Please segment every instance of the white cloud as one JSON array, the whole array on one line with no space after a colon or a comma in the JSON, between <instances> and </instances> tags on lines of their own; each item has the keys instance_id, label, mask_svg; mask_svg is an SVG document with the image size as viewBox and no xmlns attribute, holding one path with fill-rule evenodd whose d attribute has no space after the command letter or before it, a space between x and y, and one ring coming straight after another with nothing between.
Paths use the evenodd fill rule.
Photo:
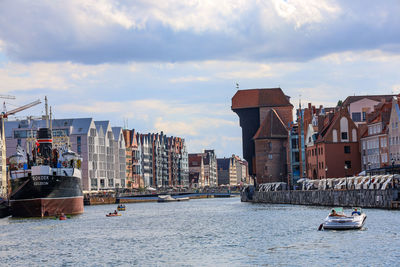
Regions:
<instances>
[{"instance_id":1,"label":"white cloud","mask_svg":"<svg viewBox=\"0 0 400 267\"><path fill-rule=\"evenodd\" d=\"M279 16L283 18L287 21L295 25L295 28L299 28L307 24L320 23L330 18L338 16L341 10L341 8L334 1L314 0L310 0L306 1L302 0L289 0L285 1L279 0L273 0L274 6L276 11Z\"/></svg>"},{"instance_id":2,"label":"white cloud","mask_svg":"<svg viewBox=\"0 0 400 267\"><path fill-rule=\"evenodd\" d=\"M69 62L61 63L44 63L44 62L28 64L14 63L6 63L2 66L0 66L0 87L2 92L21 91L26 91L40 89L45 89L59 91L70 89L74 86L73 81L82 80L88 81L89 77L97 77L108 68L106 65L88 66L77 64L73 64Z\"/></svg>"},{"instance_id":3,"label":"white cloud","mask_svg":"<svg viewBox=\"0 0 400 267\"><path fill-rule=\"evenodd\" d=\"M322 61L338 64L358 62L364 61L369 62L376 62L383 63L387 62L400 61L400 55L395 53L386 52L378 49L373 50L355 51L348 51L337 53L332 53L324 56L319 59Z\"/></svg>"}]
</instances>

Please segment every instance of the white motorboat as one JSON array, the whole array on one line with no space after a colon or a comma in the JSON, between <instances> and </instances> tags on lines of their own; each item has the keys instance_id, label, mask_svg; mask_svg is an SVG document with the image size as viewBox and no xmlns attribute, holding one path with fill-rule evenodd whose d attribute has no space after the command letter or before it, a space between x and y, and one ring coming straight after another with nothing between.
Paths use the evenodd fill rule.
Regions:
<instances>
[{"instance_id":1,"label":"white motorboat","mask_svg":"<svg viewBox=\"0 0 400 267\"><path fill-rule=\"evenodd\" d=\"M345 215L342 208L334 208L331 212L326 218L323 224L320 225L319 230L323 229L336 230L341 230L358 229L362 228L364 224L367 217L365 213L359 208L353 208L352 215Z\"/></svg>"},{"instance_id":2,"label":"white motorboat","mask_svg":"<svg viewBox=\"0 0 400 267\"><path fill-rule=\"evenodd\" d=\"M170 196L172 195L159 195L158 198L158 202L171 202L176 201L178 200L172 197Z\"/></svg>"}]
</instances>

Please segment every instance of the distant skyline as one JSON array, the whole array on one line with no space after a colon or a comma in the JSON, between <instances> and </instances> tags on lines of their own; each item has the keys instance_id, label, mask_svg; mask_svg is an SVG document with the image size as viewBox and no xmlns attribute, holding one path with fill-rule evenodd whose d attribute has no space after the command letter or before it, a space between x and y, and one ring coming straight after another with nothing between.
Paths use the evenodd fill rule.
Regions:
<instances>
[{"instance_id":1,"label":"distant skyline","mask_svg":"<svg viewBox=\"0 0 400 267\"><path fill-rule=\"evenodd\" d=\"M15 95L17 100L4 100L9 110L47 95L55 118L91 117L97 120L110 120L113 126L124 126L124 121L128 121L128 127L142 133L163 131L166 135L184 137L190 153L200 152L204 149L215 149L217 157L242 156L241 133L238 117L230 110L231 100L236 91L236 82L243 89L280 87L291 99L291 103L297 108L300 97L304 107L309 101L315 105L334 106L349 95L400 94L400 1L391 1L273 0L269 1L247 0L186 0L157 1L153 0L131 1L93 0L77 1L0 1L0 94ZM27 115L42 115L45 108L41 105L17 114L17 118Z\"/></svg>"}]
</instances>

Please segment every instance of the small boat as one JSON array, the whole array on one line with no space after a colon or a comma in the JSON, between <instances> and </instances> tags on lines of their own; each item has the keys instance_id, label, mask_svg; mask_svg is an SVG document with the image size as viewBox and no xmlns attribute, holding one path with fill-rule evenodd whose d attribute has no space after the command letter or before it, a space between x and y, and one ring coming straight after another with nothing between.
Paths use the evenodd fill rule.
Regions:
<instances>
[{"instance_id":1,"label":"small boat","mask_svg":"<svg viewBox=\"0 0 400 267\"><path fill-rule=\"evenodd\" d=\"M172 195L159 195L158 198L158 202L170 202L177 201L177 199L172 197L170 196Z\"/></svg>"},{"instance_id":2,"label":"small boat","mask_svg":"<svg viewBox=\"0 0 400 267\"><path fill-rule=\"evenodd\" d=\"M325 229L334 230L343 230L358 229L362 228L364 224L367 217L365 213L359 208L353 208L352 215L347 215L343 213L343 208L334 208L331 212L326 218L324 222L320 225L319 230Z\"/></svg>"},{"instance_id":3,"label":"small boat","mask_svg":"<svg viewBox=\"0 0 400 267\"><path fill-rule=\"evenodd\" d=\"M106 217L110 217L121 216L121 214L118 214L112 213L110 214L106 214Z\"/></svg>"},{"instance_id":4,"label":"small boat","mask_svg":"<svg viewBox=\"0 0 400 267\"><path fill-rule=\"evenodd\" d=\"M120 211L125 211L126 210L126 206L124 205L118 205L117 210Z\"/></svg>"},{"instance_id":5,"label":"small boat","mask_svg":"<svg viewBox=\"0 0 400 267\"><path fill-rule=\"evenodd\" d=\"M61 216L60 215L59 220L67 220L67 216L63 215L65 216Z\"/></svg>"}]
</instances>

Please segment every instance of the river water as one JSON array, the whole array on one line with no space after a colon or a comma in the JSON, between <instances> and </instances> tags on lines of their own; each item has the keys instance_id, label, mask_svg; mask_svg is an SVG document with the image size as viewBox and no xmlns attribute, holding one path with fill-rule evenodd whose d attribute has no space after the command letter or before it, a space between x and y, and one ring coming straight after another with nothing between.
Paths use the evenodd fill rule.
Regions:
<instances>
[{"instance_id":1,"label":"river water","mask_svg":"<svg viewBox=\"0 0 400 267\"><path fill-rule=\"evenodd\" d=\"M241 203L238 197L225 199L210 199L192 200L184 202L127 204L127 209L121 217L105 217L106 213L114 211L117 205L85 206L85 213L64 221L49 219L0 219L0 266L192 266L331 266L335 264L349 266L397 266L400 259L400 211L392 211L372 209L365 210L368 216L364 229L356 231L318 231L317 229L330 210L325 207L319 207Z\"/></svg>"}]
</instances>

